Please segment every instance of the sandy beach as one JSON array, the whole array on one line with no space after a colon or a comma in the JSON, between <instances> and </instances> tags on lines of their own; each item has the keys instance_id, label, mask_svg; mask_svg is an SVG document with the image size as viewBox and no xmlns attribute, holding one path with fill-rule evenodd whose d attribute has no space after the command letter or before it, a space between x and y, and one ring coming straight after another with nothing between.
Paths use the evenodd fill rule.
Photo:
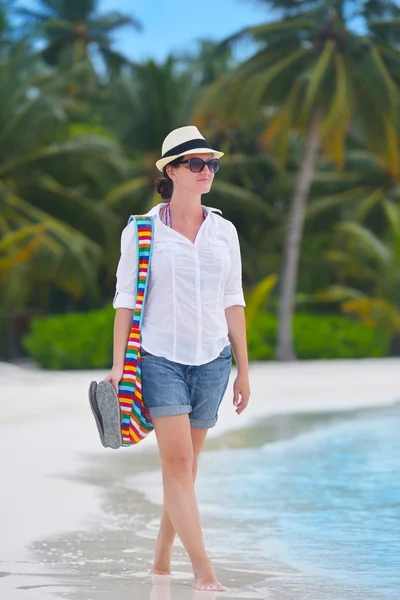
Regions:
<instances>
[{"instance_id":1,"label":"sandy beach","mask_svg":"<svg viewBox=\"0 0 400 600\"><path fill-rule=\"evenodd\" d=\"M87 388L90 381L103 379L105 372L43 372L32 368L0 363L0 449L3 475L0 500L0 597L9 600L44 600L48 597L90 600L189 600L216 596L193 592L189 563L181 546L177 542L173 561L174 577L152 581L148 574L151 565L152 543L157 531L160 499L154 492L154 482L160 477L154 434L134 448L115 451L102 449L87 401ZM293 415L325 413L337 413L371 407L389 406L400 399L399 361L395 359L377 360L300 362L291 364L253 363L251 367L252 398L248 409L240 418L235 414L231 400L232 381L222 405L217 426L210 433L206 448L208 452L247 447L258 443L257 436L265 442L269 424L272 433L286 439L310 427L310 419L293 419ZM318 580L318 572L313 573L312 594L303 586L295 588L299 570L278 561L266 565L266 571L261 571L247 556L242 558L238 547L235 560L222 554L212 538L213 518L206 510L202 512L206 541L218 575L230 589L225 598L308 599L318 595L319 600L355 599L356 595L335 593ZM280 592L279 581L291 582L285 593ZM218 505L218 488L213 501Z\"/></svg>"}]
</instances>

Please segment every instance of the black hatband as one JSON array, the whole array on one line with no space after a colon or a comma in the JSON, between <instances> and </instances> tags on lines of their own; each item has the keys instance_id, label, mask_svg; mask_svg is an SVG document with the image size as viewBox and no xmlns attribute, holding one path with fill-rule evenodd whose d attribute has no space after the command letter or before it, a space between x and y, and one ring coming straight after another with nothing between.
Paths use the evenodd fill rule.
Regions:
<instances>
[{"instance_id":1,"label":"black hatband","mask_svg":"<svg viewBox=\"0 0 400 600\"><path fill-rule=\"evenodd\" d=\"M183 153L199 148L206 148L212 150L212 149L208 141L204 139L199 139L195 140L191 140L183 143L171 149L164 154L161 158L165 158Z\"/></svg>"}]
</instances>

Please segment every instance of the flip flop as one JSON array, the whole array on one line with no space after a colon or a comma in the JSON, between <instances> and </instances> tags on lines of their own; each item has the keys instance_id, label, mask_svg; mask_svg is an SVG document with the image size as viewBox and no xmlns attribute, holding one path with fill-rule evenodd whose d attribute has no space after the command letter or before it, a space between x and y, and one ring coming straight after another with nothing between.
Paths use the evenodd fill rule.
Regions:
<instances>
[{"instance_id":1,"label":"flip flop","mask_svg":"<svg viewBox=\"0 0 400 600\"><path fill-rule=\"evenodd\" d=\"M97 402L97 391L98 385L96 381L91 381L89 388L89 402L95 421L98 431L101 443L105 447L107 447L105 441L104 437L103 420Z\"/></svg>"},{"instance_id":2,"label":"flip flop","mask_svg":"<svg viewBox=\"0 0 400 600\"><path fill-rule=\"evenodd\" d=\"M116 450L122 446L121 413L118 396L112 384L102 380L97 386L96 396L97 404L102 420L102 427L104 434L104 442L105 446Z\"/></svg>"}]
</instances>

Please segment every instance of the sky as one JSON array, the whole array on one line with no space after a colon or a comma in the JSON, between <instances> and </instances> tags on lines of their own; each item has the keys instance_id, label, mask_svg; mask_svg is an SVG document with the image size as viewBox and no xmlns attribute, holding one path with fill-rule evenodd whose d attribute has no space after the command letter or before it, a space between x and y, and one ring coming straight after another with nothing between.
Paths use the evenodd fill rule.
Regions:
<instances>
[{"instance_id":1,"label":"sky","mask_svg":"<svg viewBox=\"0 0 400 600\"><path fill-rule=\"evenodd\" d=\"M115 39L115 48L134 61L140 61L150 58L162 60L170 53L186 54L196 51L196 40L206 38L218 41L249 25L256 25L266 22L270 17L267 7L252 0L100 0L99 5L99 12L119 11L135 17L143 25L143 31L139 33L130 28L120 30ZM36 0L20 0L19 5L32 8L37 6Z\"/></svg>"}]
</instances>

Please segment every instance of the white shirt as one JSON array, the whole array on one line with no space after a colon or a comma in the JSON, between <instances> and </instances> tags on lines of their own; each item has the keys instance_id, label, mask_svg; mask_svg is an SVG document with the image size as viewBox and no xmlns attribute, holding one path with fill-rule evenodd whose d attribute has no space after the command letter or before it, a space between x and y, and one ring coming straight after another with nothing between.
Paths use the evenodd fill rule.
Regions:
<instances>
[{"instance_id":1,"label":"white shirt","mask_svg":"<svg viewBox=\"0 0 400 600\"><path fill-rule=\"evenodd\" d=\"M234 305L245 306L242 285L242 269L239 242L236 229L232 223L216 214L220 210L206 207L208 214L200 228L194 243L178 232L163 224L159 216L160 208L167 203L160 203L145 215L154 217L153 249L148 287L142 325L142 347L150 353L182 364L200 365L214 360L229 342L225 309ZM121 238L121 255L117 270L116 292L113 304L114 308L134 308L135 302L137 267L137 255L135 227L133 221L123 230Z\"/></svg>"}]
</instances>

